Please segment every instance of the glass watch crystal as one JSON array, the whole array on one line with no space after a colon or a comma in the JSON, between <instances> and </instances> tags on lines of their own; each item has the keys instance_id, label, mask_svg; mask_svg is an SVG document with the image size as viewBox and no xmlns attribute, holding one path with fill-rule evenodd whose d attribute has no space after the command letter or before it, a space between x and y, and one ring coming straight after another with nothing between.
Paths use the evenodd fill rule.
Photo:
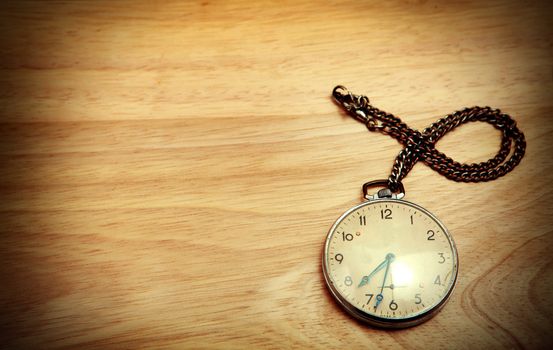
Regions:
<instances>
[{"instance_id":1,"label":"glass watch crystal","mask_svg":"<svg viewBox=\"0 0 553 350\"><path fill-rule=\"evenodd\" d=\"M353 316L378 326L389 327L404 327L417 324L431 317L445 302L451 293L456 280L458 267L457 253L453 240L444 225L432 214L418 205L400 199L377 199L362 203L344 213L332 227L327 237L323 257L323 268L326 281L333 295Z\"/></svg>"}]
</instances>

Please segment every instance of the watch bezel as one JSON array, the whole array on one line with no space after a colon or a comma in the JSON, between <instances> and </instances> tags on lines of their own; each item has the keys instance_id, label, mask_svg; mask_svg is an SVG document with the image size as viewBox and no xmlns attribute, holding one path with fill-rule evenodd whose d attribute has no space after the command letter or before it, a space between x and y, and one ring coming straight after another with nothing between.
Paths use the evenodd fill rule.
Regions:
<instances>
[{"instance_id":1,"label":"watch bezel","mask_svg":"<svg viewBox=\"0 0 553 350\"><path fill-rule=\"evenodd\" d=\"M402 199L382 198L373 200L365 201L349 209L345 212L337 219L328 232L323 251L322 262L323 275L331 293L343 308L351 315L360 320L368 323L374 326L384 328L404 328L417 325L428 320L437 314L449 299L455 287L458 275L459 266L457 249L453 238L445 226L436 216L426 209L417 204ZM453 270L453 277L450 281L447 292L441 300L429 309L406 318L386 318L370 314L358 308L347 300L335 286L329 274L329 269L327 256L330 245L331 238L337 227L348 215L360 208L377 203L385 203L383 202L394 203L402 202L401 203L412 207L430 216L438 225L442 230L446 236L452 249L453 259L454 263Z\"/></svg>"}]
</instances>

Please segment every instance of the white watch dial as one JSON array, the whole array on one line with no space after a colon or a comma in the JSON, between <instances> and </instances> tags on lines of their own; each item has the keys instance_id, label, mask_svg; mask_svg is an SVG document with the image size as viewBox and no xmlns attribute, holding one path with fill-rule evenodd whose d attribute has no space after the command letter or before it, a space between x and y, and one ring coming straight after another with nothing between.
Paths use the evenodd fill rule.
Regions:
<instances>
[{"instance_id":1,"label":"white watch dial","mask_svg":"<svg viewBox=\"0 0 553 350\"><path fill-rule=\"evenodd\" d=\"M419 323L431 316L447 299L456 281L458 264L456 250L452 239L445 227L430 213L417 205L401 200L387 199L364 202L345 213L334 225L328 235L323 258L323 268L327 282L333 294L354 316L381 326L401 327Z\"/></svg>"}]
</instances>

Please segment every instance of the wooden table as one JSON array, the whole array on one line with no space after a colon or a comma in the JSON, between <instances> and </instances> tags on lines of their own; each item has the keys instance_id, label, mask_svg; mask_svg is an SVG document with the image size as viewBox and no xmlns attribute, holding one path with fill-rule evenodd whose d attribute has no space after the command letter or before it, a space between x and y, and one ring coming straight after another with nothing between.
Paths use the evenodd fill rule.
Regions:
<instances>
[{"instance_id":1,"label":"wooden table","mask_svg":"<svg viewBox=\"0 0 553 350\"><path fill-rule=\"evenodd\" d=\"M1 199L1 348L14 348L223 348L405 348L438 349L544 348L553 343L552 170L552 6L546 3L411 1L290 2L240 1L167 2L60 2L10 2L1 4ZM325 287L320 264L323 243L329 227L344 210L360 201L360 186L365 181L387 177L400 145L390 137L368 132L363 125L346 116L330 99L331 89L338 83L369 96L373 105L400 116L409 126L421 129L446 114L466 106L490 105L514 116L527 138L528 150L521 164L505 177L489 183L468 184L451 182L419 163L405 180L407 198L429 209L444 221L456 240L460 257L459 285L442 313L423 325L400 331L383 331L355 322L334 301ZM484 161L499 149L499 132L483 123L471 123L447 135L436 147L459 162Z\"/></svg>"}]
</instances>

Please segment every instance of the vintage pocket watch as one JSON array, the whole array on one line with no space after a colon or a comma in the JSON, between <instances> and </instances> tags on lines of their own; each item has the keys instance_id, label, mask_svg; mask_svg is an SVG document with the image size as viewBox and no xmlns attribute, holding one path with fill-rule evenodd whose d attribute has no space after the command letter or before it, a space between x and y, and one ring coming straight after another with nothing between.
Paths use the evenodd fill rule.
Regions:
<instances>
[{"instance_id":1,"label":"vintage pocket watch","mask_svg":"<svg viewBox=\"0 0 553 350\"><path fill-rule=\"evenodd\" d=\"M385 189L371 196L367 194L367 201L348 210L338 219L329 232L324 249L323 268L325 279L333 295L353 316L378 326L401 327L415 325L429 318L443 306L451 293L456 281L458 266L457 252L452 238L444 225L431 213L418 205L402 200L403 193L394 194ZM378 181L370 184L387 185L387 181Z\"/></svg>"},{"instance_id":2,"label":"vintage pocket watch","mask_svg":"<svg viewBox=\"0 0 553 350\"><path fill-rule=\"evenodd\" d=\"M473 182L490 181L511 171L521 160L525 151L524 135L509 116L489 107L472 107L448 115L421 132L409 128L398 118L371 106L366 96L355 95L338 85L333 92L334 99L351 115L366 124L370 131L379 131L397 138L405 147L396 158L390 177L386 180L371 181L363 185L364 202L353 207L340 216L329 231L324 248L322 267L325 280L333 296L351 315L374 326L396 328L414 326L431 318L442 308L452 293L458 276L458 259L456 247L452 237L445 226L429 211L416 204L403 200L405 193L402 180L418 160L422 160L441 174L455 181ZM485 163L463 164L454 161L435 149L434 145L445 133L468 121L486 121L504 133L499 154Z\"/></svg>"}]
</instances>

